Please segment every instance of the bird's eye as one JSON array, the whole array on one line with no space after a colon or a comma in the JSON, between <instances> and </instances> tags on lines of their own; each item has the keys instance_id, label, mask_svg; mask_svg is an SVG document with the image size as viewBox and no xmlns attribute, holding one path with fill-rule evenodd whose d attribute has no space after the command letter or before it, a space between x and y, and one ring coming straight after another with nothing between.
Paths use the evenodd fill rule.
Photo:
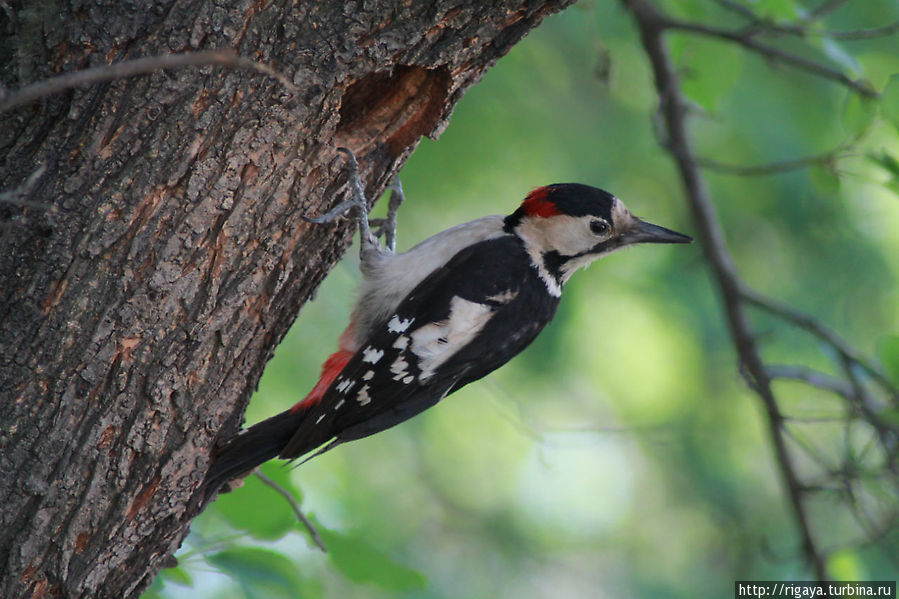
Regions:
<instances>
[{"instance_id":1,"label":"bird's eye","mask_svg":"<svg viewBox=\"0 0 899 599\"><path fill-rule=\"evenodd\" d=\"M608 223L604 220L597 219L590 222L590 228L593 233L597 235L603 235L609 232L610 227Z\"/></svg>"}]
</instances>

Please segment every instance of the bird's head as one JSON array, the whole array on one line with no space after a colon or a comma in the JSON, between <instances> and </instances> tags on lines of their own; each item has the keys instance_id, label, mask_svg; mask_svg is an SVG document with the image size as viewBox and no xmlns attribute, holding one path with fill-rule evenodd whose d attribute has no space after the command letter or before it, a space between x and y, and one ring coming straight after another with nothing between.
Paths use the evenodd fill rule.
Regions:
<instances>
[{"instance_id":1,"label":"bird's head","mask_svg":"<svg viewBox=\"0 0 899 599\"><path fill-rule=\"evenodd\" d=\"M647 222L633 215L621 200L606 191L582 184L567 183L551 185L534 189L515 212L505 219L506 230L519 236L537 264L541 264L560 284L565 282L574 271L615 250L638 243L691 243L693 238Z\"/></svg>"}]
</instances>

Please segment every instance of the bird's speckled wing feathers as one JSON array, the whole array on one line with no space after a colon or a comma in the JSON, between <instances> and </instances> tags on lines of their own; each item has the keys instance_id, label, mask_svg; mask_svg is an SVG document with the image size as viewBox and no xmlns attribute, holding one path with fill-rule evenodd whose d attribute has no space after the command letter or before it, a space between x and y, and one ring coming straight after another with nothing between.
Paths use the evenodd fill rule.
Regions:
<instances>
[{"instance_id":1,"label":"bird's speckled wing feathers","mask_svg":"<svg viewBox=\"0 0 899 599\"><path fill-rule=\"evenodd\" d=\"M349 361L318 404L310 406L300 426L281 454L281 458L294 458L333 438L339 441L361 438L386 429L415 415L435 404L447 394L493 371L524 349L554 315L559 299L549 294L530 263L518 238L509 235L477 243L463 250L421 282L399 305L395 312L377 326L358 352ZM503 341L484 344L482 338Z\"/></svg>"}]
</instances>

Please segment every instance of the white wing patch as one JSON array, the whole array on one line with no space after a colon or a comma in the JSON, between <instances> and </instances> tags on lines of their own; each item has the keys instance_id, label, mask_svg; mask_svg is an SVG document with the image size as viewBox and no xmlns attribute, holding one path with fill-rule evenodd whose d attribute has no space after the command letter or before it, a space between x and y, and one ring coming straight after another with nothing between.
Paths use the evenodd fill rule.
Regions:
<instances>
[{"instance_id":1,"label":"white wing patch","mask_svg":"<svg viewBox=\"0 0 899 599\"><path fill-rule=\"evenodd\" d=\"M390 371L395 375L393 380L398 381L408 375L407 369L409 364L401 354L393 363L390 367Z\"/></svg>"},{"instance_id":2,"label":"white wing patch","mask_svg":"<svg viewBox=\"0 0 899 599\"><path fill-rule=\"evenodd\" d=\"M394 314L388 323L388 331L392 333L400 333L405 332L408 328L413 322L415 318L404 319L400 319L398 315Z\"/></svg>"},{"instance_id":3,"label":"white wing patch","mask_svg":"<svg viewBox=\"0 0 899 599\"><path fill-rule=\"evenodd\" d=\"M354 386L355 382L351 379L343 379L336 387L336 391L342 394L344 394L350 389Z\"/></svg>"},{"instance_id":4,"label":"white wing patch","mask_svg":"<svg viewBox=\"0 0 899 599\"><path fill-rule=\"evenodd\" d=\"M431 377L438 368L460 349L473 340L491 318L492 310L491 306L469 301L457 296L450 301L450 311L448 319L423 326L411 333L412 343L412 351L418 358L418 365L421 372L420 379L424 381Z\"/></svg>"},{"instance_id":5,"label":"white wing patch","mask_svg":"<svg viewBox=\"0 0 899 599\"><path fill-rule=\"evenodd\" d=\"M365 405L371 402L372 399L368 392L369 386L366 384L361 388L357 394L357 400L360 405Z\"/></svg>"},{"instance_id":6,"label":"white wing patch","mask_svg":"<svg viewBox=\"0 0 899 599\"><path fill-rule=\"evenodd\" d=\"M409 337L401 335L397 338L392 347L401 350L405 350L408 345L409 341Z\"/></svg>"},{"instance_id":7,"label":"white wing patch","mask_svg":"<svg viewBox=\"0 0 899 599\"><path fill-rule=\"evenodd\" d=\"M375 373L373 370L369 370L362 376L362 380L367 381L369 381L374 377Z\"/></svg>"},{"instance_id":8,"label":"white wing patch","mask_svg":"<svg viewBox=\"0 0 899 599\"><path fill-rule=\"evenodd\" d=\"M376 364L384 355L384 351L382 350L375 349L370 346L363 349L363 362L367 362L372 364Z\"/></svg>"}]
</instances>

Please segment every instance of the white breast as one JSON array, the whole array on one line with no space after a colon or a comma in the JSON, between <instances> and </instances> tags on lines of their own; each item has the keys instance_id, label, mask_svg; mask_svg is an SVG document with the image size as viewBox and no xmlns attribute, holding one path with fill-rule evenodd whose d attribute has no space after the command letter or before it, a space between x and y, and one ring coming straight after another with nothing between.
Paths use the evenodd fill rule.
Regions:
<instances>
[{"instance_id":1,"label":"white breast","mask_svg":"<svg viewBox=\"0 0 899 599\"><path fill-rule=\"evenodd\" d=\"M367 254L361 266L364 277L360 290L360 295L353 313L353 320L360 339L367 338L372 327L395 312L398 305L420 282L464 248L479 242L504 235L502 215L492 215L462 224L443 231L423 241L404 253L392 254L386 252Z\"/></svg>"}]
</instances>

